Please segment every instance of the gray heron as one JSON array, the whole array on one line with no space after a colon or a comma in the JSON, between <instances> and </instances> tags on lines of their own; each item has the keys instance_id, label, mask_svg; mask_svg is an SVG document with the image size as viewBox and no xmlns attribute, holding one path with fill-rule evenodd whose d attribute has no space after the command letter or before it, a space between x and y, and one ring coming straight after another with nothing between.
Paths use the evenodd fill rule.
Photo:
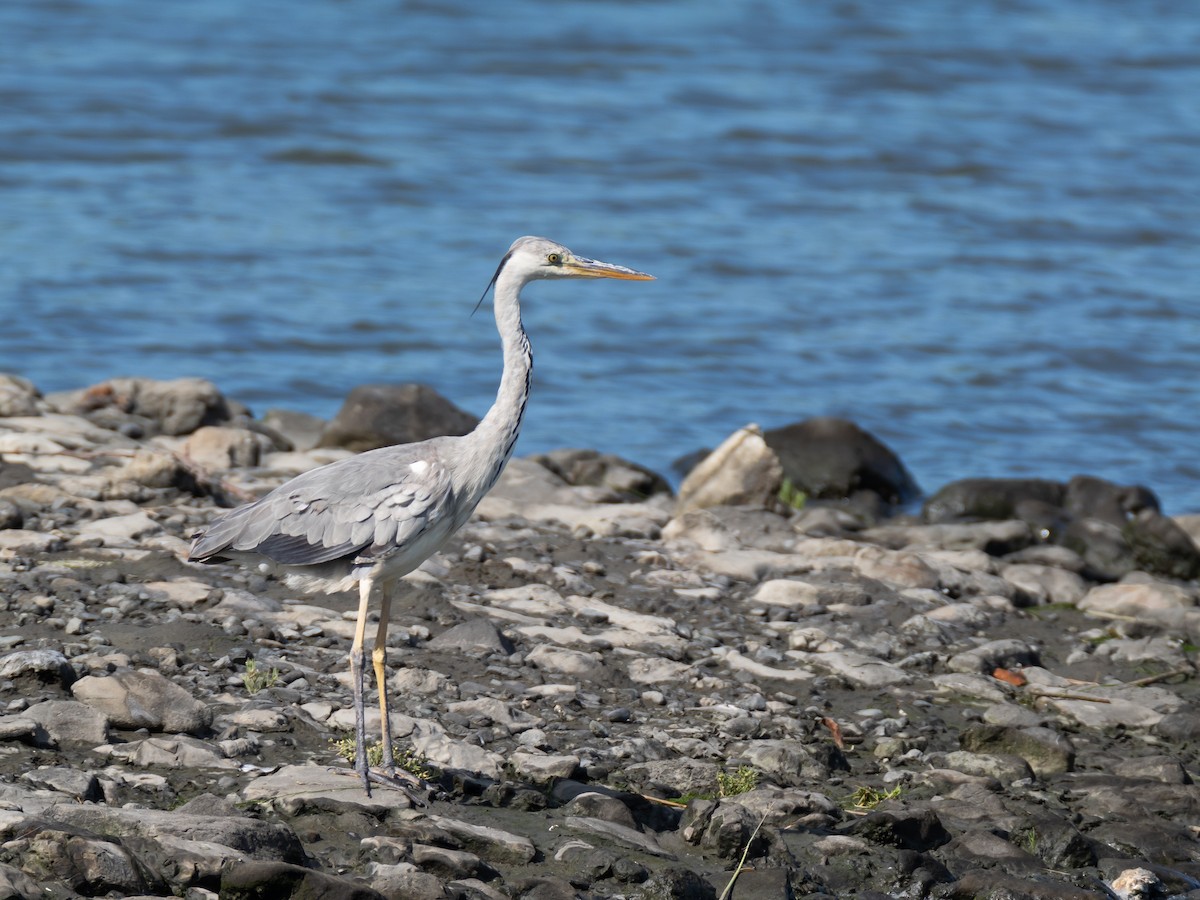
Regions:
<instances>
[{"instance_id":1,"label":"gray heron","mask_svg":"<svg viewBox=\"0 0 1200 900\"><path fill-rule=\"evenodd\" d=\"M251 503L222 514L192 538L189 561L265 563L279 572L290 588L331 593L358 589L359 603L350 660L355 712L355 767L369 796L371 780L396 784L386 683L386 641L392 599L399 579L413 571L461 528L499 477L514 450L530 390L532 352L521 320L520 291L532 280L564 278L606 278L652 281L653 275L579 256L560 244L541 237L525 236L513 242L487 287L494 290L494 313L503 348L503 371L495 402L473 432L373 450L307 471ZM364 699L364 639L372 592L379 589L379 617L372 654L381 718L383 776L371 771L367 760Z\"/></svg>"}]
</instances>

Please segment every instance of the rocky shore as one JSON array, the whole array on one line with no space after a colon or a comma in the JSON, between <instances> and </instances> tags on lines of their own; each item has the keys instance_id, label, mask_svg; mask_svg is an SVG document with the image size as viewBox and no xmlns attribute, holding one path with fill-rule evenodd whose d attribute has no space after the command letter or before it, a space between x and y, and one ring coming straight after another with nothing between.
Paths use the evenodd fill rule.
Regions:
<instances>
[{"instance_id":1,"label":"rocky shore","mask_svg":"<svg viewBox=\"0 0 1200 900\"><path fill-rule=\"evenodd\" d=\"M1200 698L1195 660L1200 638L1200 521L1162 516L1152 491L1080 477L1068 483L981 479L944 486L919 504L919 489L888 449L850 424L821 419L766 433L747 427L705 457L674 496L663 479L626 461L578 450L516 460L458 538L411 577L411 598L394 612L390 652L394 735L429 785L427 806L383 787L366 796L340 752L353 721L347 661L356 598L300 596L256 570L186 563L188 536L216 514L306 469L370 445L370 421L396 422L385 391L355 426L277 412L256 419L208 382L123 379L47 398L18 377L0 376L0 900L89 896L441 898L734 898L839 897L969 898L1200 897ZM412 428L470 428L445 410L416 416ZM413 410L438 401L417 390L404 401Z\"/></svg>"}]
</instances>

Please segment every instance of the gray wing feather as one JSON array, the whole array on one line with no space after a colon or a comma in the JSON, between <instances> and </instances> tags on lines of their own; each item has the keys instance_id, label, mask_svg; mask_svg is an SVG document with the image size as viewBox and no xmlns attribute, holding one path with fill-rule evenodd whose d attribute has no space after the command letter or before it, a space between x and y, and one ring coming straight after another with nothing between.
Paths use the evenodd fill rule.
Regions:
<instances>
[{"instance_id":1,"label":"gray wing feather","mask_svg":"<svg viewBox=\"0 0 1200 900\"><path fill-rule=\"evenodd\" d=\"M218 561L226 551L257 552L280 563L292 565L315 564L358 554L370 547L373 556L399 546L450 511L447 507L453 495L448 466L442 459L449 439L435 439L417 444L384 448L355 456L303 473L260 499L221 516L204 531L196 535L189 556L193 561Z\"/></svg>"}]
</instances>

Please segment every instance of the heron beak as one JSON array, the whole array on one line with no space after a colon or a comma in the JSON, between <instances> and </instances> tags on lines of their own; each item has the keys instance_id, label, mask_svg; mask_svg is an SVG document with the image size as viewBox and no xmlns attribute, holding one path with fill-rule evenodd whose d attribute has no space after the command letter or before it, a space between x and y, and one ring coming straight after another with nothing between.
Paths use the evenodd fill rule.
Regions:
<instances>
[{"instance_id":1,"label":"heron beak","mask_svg":"<svg viewBox=\"0 0 1200 900\"><path fill-rule=\"evenodd\" d=\"M561 264L565 273L576 276L600 278L610 278L626 280L655 280L654 276L625 267L578 256L573 256Z\"/></svg>"}]
</instances>

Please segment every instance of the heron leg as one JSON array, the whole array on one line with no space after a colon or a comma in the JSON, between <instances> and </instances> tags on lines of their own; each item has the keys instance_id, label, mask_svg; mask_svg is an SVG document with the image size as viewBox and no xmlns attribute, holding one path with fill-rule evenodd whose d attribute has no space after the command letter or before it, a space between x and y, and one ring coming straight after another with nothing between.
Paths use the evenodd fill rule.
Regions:
<instances>
[{"instance_id":1,"label":"heron leg","mask_svg":"<svg viewBox=\"0 0 1200 900\"><path fill-rule=\"evenodd\" d=\"M362 781L367 797L371 795L365 728L364 681L364 652L363 648L366 623L372 586L372 578L365 577L359 582L360 600L354 638L351 649L350 658L355 714L355 768Z\"/></svg>"},{"instance_id":2,"label":"heron leg","mask_svg":"<svg viewBox=\"0 0 1200 900\"><path fill-rule=\"evenodd\" d=\"M395 767L387 688L386 654L387 648L387 634L390 615L391 598L390 591L385 589L381 592L380 615L372 655L381 719L382 757L381 766L388 775L394 773Z\"/></svg>"}]
</instances>

